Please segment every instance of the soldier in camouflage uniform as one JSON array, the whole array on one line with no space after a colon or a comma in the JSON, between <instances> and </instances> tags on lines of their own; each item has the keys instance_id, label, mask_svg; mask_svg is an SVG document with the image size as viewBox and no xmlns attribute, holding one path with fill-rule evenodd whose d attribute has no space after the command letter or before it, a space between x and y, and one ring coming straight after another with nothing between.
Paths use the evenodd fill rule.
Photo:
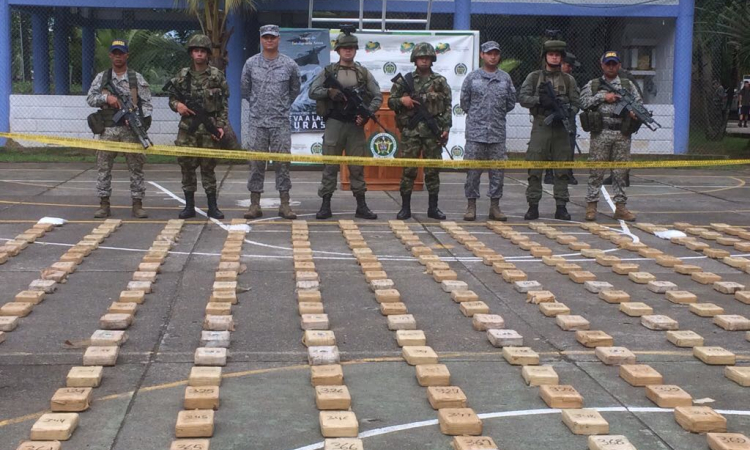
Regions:
<instances>
[{"instance_id":1,"label":"soldier in camouflage uniform","mask_svg":"<svg viewBox=\"0 0 750 450\"><path fill-rule=\"evenodd\" d=\"M591 134L591 143L589 159L593 161L630 161L631 135L640 125L635 115L624 111L625 117L613 113L620 97L616 94L608 91L602 86L600 77L589 82L584 88L581 95L581 103L589 130ZM617 52L611 51L605 53L601 60L604 77L612 86L629 91L637 101L641 102L641 96L630 80L620 78L618 72L621 66L620 58ZM626 208L625 179L628 169L612 169L612 185L616 207L614 218L633 222L637 217ZM591 221L596 220L597 206L604 177L605 169L591 169L588 184L587 203L585 219Z\"/></svg>"},{"instance_id":2,"label":"soldier in camouflage uniform","mask_svg":"<svg viewBox=\"0 0 750 450\"><path fill-rule=\"evenodd\" d=\"M427 159L442 159L442 148L447 141L452 122L452 96L451 89L445 77L432 71L432 66L437 58L435 49L431 44L424 42L416 45L411 54L410 62L415 63L416 70L410 74L413 80L414 97L407 94L407 88L402 81L394 83L391 89L388 105L396 114L396 121L401 134L401 142L404 158L417 158L421 155ZM425 184L429 194L428 217L445 221L445 216L437 205L440 185L439 168L425 168ZM400 221L411 217L411 198L414 181L419 170L415 167L404 167L400 187L402 199L402 207L397 216ZM410 126L410 119L417 113L420 105L434 118L440 131L440 135L435 135L423 119L414 126Z\"/></svg>"},{"instance_id":3,"label":"soldier in camouflage uniform","mask_svg":"<svg viewBox=\"0 0 750 450\"><path fill-rule=\"evenodd\" d=\"M127 43L122 40L116 40L111 44L109 56L113 67L96 75L88 93L87 100L88 106L102 108L97 114L102 120L105 127L100 139L108 141L138 143L136 135L125 122L114 124L113 117L120 105L118 98L102 88L110 79L123 97L134 95L138 98L137 102L145 125L150 125L153 108L150 87L141 74L129 69L127 65L128 53ZM94 214L94 218L105 218L111 215L110 197L112 190L112 169L117 153L106 151L96 151L98 172L97 189L101 207ZM148 218L147 214L142 206L146 188L143 168L146 158L145 154L137 153L124 153L130 175L130 186L132 201L132 215L137 218ZM130 86L134 79L137 86Z\"/></svg>"},{"instance_id":4,"label":"soldier in camouflage uniform","mask_svg":"<svg viewBox=\"0 0 750 450\"><path fill-rule=\"evenodd\" d=\"M291 153L291 134L290 111L291 105L300 93L300 78L298 65L292 58L279 53L279 27L275 25L266 25L260 28L262 52L249 58L245 64L242 75L242 96L249 102L249 124L247 148L254 151L285 153ZM247 187L251 194L251 204L245 218L254 219L262 216L260 200L264 185L267 161L251 161ZM276 188L280 194L279 216L286 219L296 219L296 215L291 209L289 192L292 186L289 174L290 162L275 162Z\"/></svg>"},{"instance_id":5,"label":"soldier in camouflage uniform","mask_svg":"<svg viewBox=\"0 0 750 450\"><path fill-rule=\"evenodd\" d=\"M469 74L464 81L461 90L460 106L466 114L466 147L465 160L507 160L506 149L506 114L515 108L516 100L516 91L509 74L497 67L501 60L499 43L492 41L482 43L480 56L483 62L483 66ZM488 194L490 201L489 220L507 221L507 217L500 211L499 202L503 195L504 170L492 169L489 173L489 187ZM476 202L480 195L479 187L482 169L468 169L465 187L465 195L468 200L468 205L464 220L471 221L476 220Z\"/></svg>"},{"instance_id":6,"label":"soldier in camouflage uniform","mask_svg":"<svg viewBox=\"0 0 750 450\"><path fill-rule=\"evenodd\" d=\"M188 42L188 51L193 61L191 67L183 68L171 82L177 88L205 110L214 126L218 129L219 136L212 135L201 123L193 134L188 131L196 113L178 99L174 92L170 93L169 104L171 109L181 115L176 145L212 149L219 149L222 145L220 141L224 135L224 128L228 122L228 106L229 90L224 73L217 68L209 65L208 60L212 44L210 38L204 35L196 34ZM197 190L196 168L200 167L202 183L207 196L208 209L207 214L210 218L223 219L224 215L217 207L217 182L215 172L217 162L216 158L178 157L182 172L182 185L186 201L185 208L178 214L181 219L196 217L194 194Z\"/></svg>"},{"instance_id":7,"label":"soldier in camouflage uniform","mask_svg":"<svg viewBox=\"0 0 750 450\"><path fill-rule=\"evenodd\" d=\"M544 43L542 55L545 69L535 71L529 74L523 83L519 93L519 101L522 106L529 109L533 120L530 140L526 156L526 161L570 161L572 157L569 136L560 120L556 120L548 126L544 124L545 118L553 112L554 100L543 88L543 83L551 82L556 97L571 110L571 120L575 119L579 106L579 91L575 80L572 76L561 71L562 61L566 54L566 43L558 40L550 40ZM566 205L569 200L568 183L570 173L568 169L554 170L554 186L553 191L556 204L555 219L570 220ZM528 171L528 184L526 195L529 208L525 216L525 220L534 220L539 218L538 204L542 196L542 169L533 169Z\"/></svg>"},{"instance_id":8,"label":"soldier in camouflage uniform","mask_svg":"<svg viewBox=\"0 0 750 450\"><path fill-rule=\"evenodd\" d=\"M340 57L339 62L331 64L318 74L310 86L309 97L317 102L317 113L323 117L326 125L323 140L323 154L327 156L341 156L345 148L347 156L363 157L367 156L364 128L367 119L357 114L353 109L353 103L347 102L346 93L334 88L326 87L325 82L328 76L337 79L344 89L356 89L361 93L370 112L375 114L383 103L379 85L370 71L354 61L358 47L358 38L347 31L342 33L337 37L334 48ZM371 220L377 219L377 215L370 210L365 199L366 186L363 166L349 165L351 188L357 202L356 217ZM316 219L326 219L332 217L331 198L337 186L337 175L340 165L326 165L323 172L321 185L317 194L323 199L320 209L316 215Z\"/></svg>"}]
</instances>

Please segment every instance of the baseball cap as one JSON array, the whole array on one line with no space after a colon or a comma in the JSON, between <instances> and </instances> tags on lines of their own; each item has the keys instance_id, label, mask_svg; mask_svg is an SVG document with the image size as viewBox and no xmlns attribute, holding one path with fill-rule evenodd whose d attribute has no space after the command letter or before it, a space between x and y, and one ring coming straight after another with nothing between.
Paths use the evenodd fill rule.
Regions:
<instances>
[{"instance_id":1,"label":"baseball cap","mask_svg":"<svg viewBox=\"0 0 750 450\"><path fill-rule=\"evenodd\" d=\"M117 39L119 40L115 40L111 43L110 50L109 48L110 53L116 50L119 50L125 53L128 53L128 46L126 41L125 40L121 40Z\"/></svg>"},{"instance_id":2,"label":"baseball cap","mask_svg":"<svg viewBox=\"0 0 750 450\"><path fill-rule=\"evenodd\" d=\"M621 63L621 60L618 52L614 51L608 51L601 57L601 62L605 64L609 62L612 62Z\"/></svg>"},{"instance_id":3,"label":"baseball cap","mask_svg":"<svg viewBox=\"0 0 750 450\"><path fill-rule=\"evenodd\" d=\"M261 27L260 28L260 36L270 35L275 36L280 36L279 26L270 24L269 25L265 25Z\"/></svg>"},{"instance_id":4,"label":"baseball cap","mask_svg":"<svg viewBox=\"0 0 750 450\"><path fill-rule=\"evenodd\" d=\"M487 41L481 45L481 51L485 53L494 50L500 50L500 48L499 44L495 41Z\"/></svg>"}]
</instances>

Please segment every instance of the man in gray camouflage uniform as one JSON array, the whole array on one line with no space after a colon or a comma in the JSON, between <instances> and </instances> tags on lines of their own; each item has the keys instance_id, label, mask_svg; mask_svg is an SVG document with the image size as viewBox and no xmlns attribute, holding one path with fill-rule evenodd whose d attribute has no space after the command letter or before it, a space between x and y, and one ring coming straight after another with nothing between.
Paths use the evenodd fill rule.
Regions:
<instances>
[{"instance_id":1,"label":"man in gray camouflage uniform","mask_svg":"<svg viewBox=\"0 0 750 450\"><path fill-rule=\"evenodd\" d=\"M291 105L300 93L300 82L299 67L292 58L279 53L280 34L278 25L266 25L260 28L262 52L249 58L244 66L241 80L242 96L249 104L249 126L246 146L249 150L276 153L291 153L291 135L290 112ZM260 201L264 186L267 161L251 161L247 187L251 194L251 204L244 218L254 219L262 216ZM290 162L276 162L275 166L276 178L276 188L280 194L279 216L286 219L297 219L290 206L290 190L292 185L289 173Z\"/></svg>"},{"instance_id":2,"label":"man in gray camouflage uniform","mask_svg":"<svg viewBox=\"0 0 750 450\"><path fill-rule=\"evenodd\" d=\"M613 114L620 98L617 94L606 90L602 84L602 78L597 78L587 83L581 94L581 104L591 132L591 143L589 161L614 161L621 162L630 160L631 135L641 125L634 114L623 111L624 116ZM637 101L642 101L638 91L629 80L620 78L618 74L621 64L619 53L608 50L600 60L605 79L613 86L629 91ZM625 179L628 169L613 169L613 185L615 208L614 218L629 221L635 221L636 216L626 208ZM591 221L596 220L597 206L604 175L606 169L591 169L588 183L587 204L585 219Z\"/></svg>"},{"instance_id":3,"label":"man in gray camouflage uniform","mask_svg":"<svg viewBox=\"0 0 750 450\"><path fill-rule=\"evenodd\" d=\"M125 122L114 124L113 117L120 107L120 103L115 95L102 88L110 79L122 97L135 95L145 126L150 125L153 108L151 100L152 96L149 85L141 74L129 69L127 65L128 55L128 46L124 40L116 40L111 43L109 57L113 67L98 74L93 81L87 96L88 106L101 108L97 114L104 124L104 130L100 138L105 141L139 143L135 134ZM97 190L100 201L100 207L94 214L94 218L105 218L111 215L112 169L117 153L108 151L97 151ZM143 168L146 158L143 153L124 153L130 176L130 186L132 202L132 216L138 218L148 218L147 214L143 208L142 203L146 191ZM131 88L131 83L134 79L137 85Z\"/></svg>"},{"instance_id":4,"label":"man in gray camouflage uniform","mask_svg":"<svg viewBox=\"0 0 750 450\"><path fill-rule=\"evenodd\" d=\"M482 43L480 56L483 62L483 66L469 74L463 82L460 99L460 106L467 115L466 124L466 140L465 160L507 160L506 149L506 114L515 108L516 100L516 92L510 75L497 67L501 60L499 43L492 41ZM488 195L491 201L488 219L504 221L508 218L500 211L499 202L503 194L504 170L489 170L489 186ZM472 221L476 220L476 202L480 195L479 187L482 169L471 169L467 171L465 194L469 204L463 220Z\"/></svg>"}]
</instances>

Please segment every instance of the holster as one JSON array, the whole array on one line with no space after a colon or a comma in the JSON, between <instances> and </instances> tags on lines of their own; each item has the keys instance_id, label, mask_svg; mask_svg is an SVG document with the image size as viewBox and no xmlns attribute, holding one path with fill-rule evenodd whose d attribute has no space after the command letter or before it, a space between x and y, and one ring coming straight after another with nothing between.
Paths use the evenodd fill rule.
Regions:
<instances>
[{"instance_id":1,"label":"holster","mask_svg":"<svg viewBox=\"0 0 750 450\"><path fill-rule=\"evenodd\" d=\"M634 119L629 114L625 114L627 115L623 118L621 131L624 136L629 136L638 131L642 125L642 123L640 120Z\"/></svg>"}]
</instances>

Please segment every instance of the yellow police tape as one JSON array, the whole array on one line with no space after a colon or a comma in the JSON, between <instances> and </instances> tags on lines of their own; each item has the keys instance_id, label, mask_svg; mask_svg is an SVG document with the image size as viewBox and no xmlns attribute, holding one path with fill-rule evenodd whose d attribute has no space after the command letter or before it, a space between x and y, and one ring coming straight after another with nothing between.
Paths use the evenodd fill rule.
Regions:
<instances>
[{"instance_id":1,"label":"yellow police tape","mask_svg":"<svg viewBox=\"0 0 750 450\"><path fill-rule=\"evenodd\" d=\"M27 141L83 149L128 153L143 153L149 155L161 155L181 157L198 157L237 160L250 160L320 164L339 164L388 167L414 167L460 169L562 169L570 168L579 169L654 168L678 168L750 165L750 159L685 160L637 161L622 162L602 161L569 161L563 162L541 161L518 161L496 160L491 161L461 160L440 160L401 158L383 158L339 156L306 155L249 151L225 150L175 146L156 145L144 150L140 144L115 142L109 141L14 133L0 133L0 138L6 138L18 141Z\"/></svg>"}]
</instances>

